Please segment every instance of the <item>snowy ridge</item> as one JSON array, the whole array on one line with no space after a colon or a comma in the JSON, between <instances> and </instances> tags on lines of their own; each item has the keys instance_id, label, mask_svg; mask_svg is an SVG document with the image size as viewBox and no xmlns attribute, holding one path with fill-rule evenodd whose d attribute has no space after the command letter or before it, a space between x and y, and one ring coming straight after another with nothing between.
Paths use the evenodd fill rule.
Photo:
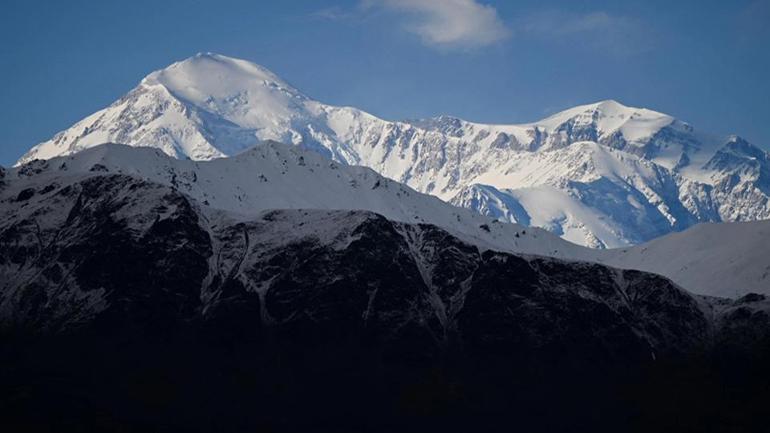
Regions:
<instances>
[{"instance_id":1,"label":"snowy ridge","mask_svg":"<svg viewBox=\"0 0 770 433\"><path fill-rule=\"evenodd\" d=\"M695 130L691 125L659 112L626 106L611 100L572 108L537 122L518 125L485 125L448 116L416 121L390 122L351 107L337 107L314 101L266 69L249 62L205 52L148 75L136 88L107 108L98 112L29 151L19 162L68 155L105 142L154 147L179 159L207 160L237 154L266 139L295 144L345 164L367 166L385 176L442 199L508 221L543 227L571 241L597 248L621 247L645 242L667 233L680 231L699 222L748 221L770 219L770 160L766 152L738 137L717 137Z\"/></svg>"},{"instance_id":2,"label":"snowy ridge","mask_svg":"<svg viewBox=\"0 0 770 433\"><path fill-rule=\"evenodd\" d=\"M712 296L739 297L752 292L770 295L770 233L769 222L702 224L631 248L598 250L572 244L545 230L500 222L471 210L456 207L379 175L369 168L343 165L298 147L267 141L233 157L204 161L177 160L166 155L158 149L138 148L114 144L97 146L69 156L37 161L0 172L0 191L11 200L0 203L0 218L34 221L39 217L33 205L69 185L99 176L124 175L158 185L168 186L192 198L211 221L250 221L276 209L372 211L398 222L435 225L480 249L559 258L572 261L597 262L619 268L640 270L663 275L693 293ZM492 186L476 186L472 207L486 211L503 207L514 210L512 215L499 215L502 220L518 219L530 225L528 218L541 218L538 214L524 210L527 199L538 199L532 206L545 213L557 210L567 201L561 197L550 199L547 195L558 190L519 190L505 195ZM589 227L591 234L611 229L605 222L590 220L590 209L566 209L597 225ZM306 227L317 236L323 236L321 227ZM567 239L575 233L559 233ZM147 206L157 206L150 199Z\"/></svg>"},{"instance_id":3,"label":"snowy ridge","mask_svg":"<svg viewBox=\"0 0 770 433\"><path fill-rule=\"evenodd\" d=\"M558 257L578 258L582 248L567 242L544 230L497 222L473 211L455 207L429 195L419 193L404 185L381 176L369 168L343 165L301 148L267 140L234 157L203 161L177 160L156 149L135 148L114 144L100 145L66 157L58 157L48 161L35 161L11 170L8 174L9 179L33 177L41 192L47 185L67 179L79 179L106 174L122 174L175 188L194 199L211 213L225 212L228 218L247 220L268 210L285 209L368 210L398 222L432 224L450 231L456 236L482 248ZM23 188L9 181L10 195L19 194L12 188ZM13 205L7 212L19 212Z\"/></svg>"},{"instance_id":4,"label":"snowy ridge","mask_svg":"<svg viewBox=\"0 0 770 433\"><path fill-rule=\"evenodd\" d=\"M713 296L736 298L752 293L770 295L770 221L742 223L701 224L680 233L675 233L632 248L596 252L596 260L612 266L645 271L667 276L680 285L696 293Z\"/></svg>"}]
</instances>

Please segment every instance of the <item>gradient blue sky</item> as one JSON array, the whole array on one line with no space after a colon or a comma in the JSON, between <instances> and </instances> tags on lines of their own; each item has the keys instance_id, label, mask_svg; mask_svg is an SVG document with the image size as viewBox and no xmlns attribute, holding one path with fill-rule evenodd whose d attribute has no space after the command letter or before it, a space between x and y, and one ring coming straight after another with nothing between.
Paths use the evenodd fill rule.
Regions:
<instances>
[{"instance_id":1,"label":"gradient blue sky","mask_svg":"<svg viewBox=\"0 0 770 433\"><path fill-rule=\"evenodd\" d=\"M737 133L768 149L770 141L770 0L720 1L552 1L416 0L284 1L79 1L2 0L0 12L0 165L10 165L28 148L117 99L151 71L204 50L251 60L267 67L309 95L326 103L355 106L387 119L417 118L449 113L473 121L508 123L530 122L570 106L612 98L626 104L656 109L690 122L697 128L717 133Z\"/></svg>"}]
</instances>

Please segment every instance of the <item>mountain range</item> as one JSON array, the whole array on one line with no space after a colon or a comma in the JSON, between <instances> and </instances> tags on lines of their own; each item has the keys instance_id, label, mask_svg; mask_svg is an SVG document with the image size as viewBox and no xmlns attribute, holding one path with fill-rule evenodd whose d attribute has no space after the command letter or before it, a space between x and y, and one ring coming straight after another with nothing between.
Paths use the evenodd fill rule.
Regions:
<instances>
[{"instance_id":1,"label":"mountain range","mask_svg":"<svg viewBox=\"0 0 770 433\"><path fill-rule=\"evenodd\" d=\"M269 211L279 209L317 209L333 211L370 211L398 223L433 225L478 248L530 256L540 256L576 262L594 262L625 269L634 269L663 275L691 292L703 295L737 298L751 293L770 294L770 263L765 259L770 252L770 222L700 224L683 232L669 234L638 246L604 250L588 248L571 243L546 230L500 221L472 210L457 207L387 178L366 167L341 164L297 146L267 140L233 157L200 162L170 157L158 149L112 144L99 145L65 156L32 161L1 173L2 190L9 199L0 209L0 215L8 221L22 218L34 227L41 217L27 205L38 200L47 200L47 194L62 187L62 183L106 175L128 176L176 190L193 200L210 215L227 215L228 220L247 221Z\"/></svg>"},{"instance_id":2,"label":"mountain range","mask_svg":"<svg viewBox=\"0 0 770 433\"><path fill-rule=\"evenodd\" d=\"M770 223L768 219L768 153L736 136L715 138L667 115L608 101L577 107L527 125L484 125L449 117L401 122L385 121L355 108L330 106L314 101L259 65L215 54L201 54L152 73L120 100L30 150L13 168L0 168L0 427L4 431L532 431L766 431L765 410L770 391Z\"/></svg>"},{"instance_id":3,"label":"mountain range","mask_svg":"<svg viewBox=\"0 0 770 433\"><path fill-rule=\"evenodd\" d=\"M431 431L509 431L512 424L526 431L721 431L724 426L739 426L741 431L763 431L770 355L770 299L759 293L728 299L692 294L662 275L604 265L622 255L660 266L664 254L683 254L675 246L698 249L710 241L708 225L628 249L603 251L574 245L547 231L499 221L447 203L382 176L368 168L342 164L297 146L265 141L231 158L197 161L175 159L158 150L110 143L0 171L0 386L0 426L5 431L177 431ZM739 240L766 235L764 223L726 224ZM727 271L719 280L725 285L734 280L738 263L706 262Z\"/></svg>"},{"instance_id":4,"label":"mountain range","mask_svg":"<svg viewBox=\"0 0 770 433\"><path fill-rule=\"evenodd\" d=\"M107 142L156 148L175 158L201 161L236 155L267 139L297 145L345 165L364 165L387 177L454 204L500 220L543 228L571 242L595 248L625 247L649 241L666 234L681 231L702 222L756 221L770 218L770 158L767 152L737 136L721 137L699 131L689 124L664 114L607 101L572 108L537 122L518 125L486 125L447 116L414 121L387 121L352 107L336 107L313 100L265 68L246 61L205 52L145 76L139 85L112 105L89 116L30 150L18 163L70 154Z\"/></svg>"}]
</instances>

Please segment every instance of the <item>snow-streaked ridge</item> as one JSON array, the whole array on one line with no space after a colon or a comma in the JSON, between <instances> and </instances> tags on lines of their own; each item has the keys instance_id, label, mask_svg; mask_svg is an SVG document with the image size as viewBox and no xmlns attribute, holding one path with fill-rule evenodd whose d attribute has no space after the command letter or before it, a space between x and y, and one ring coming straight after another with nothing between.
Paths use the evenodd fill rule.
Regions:
<instances>
[{"instance_id":1,"label":"snow-streaked ridge","mask_svg":"<svg viewBox=\"0 0 770 433\"><path fill-rule=\"evenodd\" d=\"M211 212L225 212L233 218L249 219L267 210L289 209L365 210L375 212L395 221L410 223L429 223L445 229L457 236L482 248L558 257L579 258L583 248L565 241L544 230L497 222L471 210L455 207L435 197L417 192L407 186L386 178L365 167L344 165L327 159L314 152L272 141L265 141L234 157L202 161L177 160L156 149L136 149L125 145L111 144L100 145L69 156L30 163L9 171L8 178L27 178L31 172L41 188L59 179L78 178L108 174L122 174L173 187L190 196Z\"/></svg>"},{"instance_id":2,"label":"snow-streaked ridge","mask_svg":"<svg viewBox=\"0 0 770 433\"><path fill-rule=\"evenodd\" d=\"M203 161L177 160L166 155L158 149L138 148L114 144L97 146L69 156L33 162L8 170L0 170L0 187L8 200L0 203L0 214L34 223L40 217L29 203L46 199L72 184L96 176L124 175L171 187L193 198L204 215L213 220L248 221L275 209L365 210L375 212L395 221L436 225L479 248L587 262L597 262L625 269L636 269L663 275L690 291L703 295L738 297L753 291L770 295L770 222L703 224L631 248L596 250L572 244L545 230L498 222L468 209L458 208L379 175L371 169L340 164L299 147L273 142L264 142L234 157ZM533 223L526 218L538 218L537 213L524 209L527 199L518 191L508 196L491 186L478 186L475 208L486 210L504 205L515 212L502 219L516 219L525 224ZM580 235L611 230L611 226L591 226L584 232L575 219L573 230ZM559 206L561 201L541 199L537 206L547 213L550 206ZM307 231L315 233L319 228L307 227ZM603 223L583 216L590 223ZM147 206L156 207L156 203L148 200ZM578 210L568 210L580 216Z\"/></svg>"}]
</instances>

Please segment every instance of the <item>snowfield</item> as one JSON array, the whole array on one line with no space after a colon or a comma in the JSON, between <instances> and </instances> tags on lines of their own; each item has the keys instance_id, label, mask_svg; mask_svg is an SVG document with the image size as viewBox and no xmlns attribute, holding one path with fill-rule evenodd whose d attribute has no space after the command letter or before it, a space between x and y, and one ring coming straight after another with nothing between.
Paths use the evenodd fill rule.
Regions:
<instances>
[{"instance_id":1,"label":"snowfield","mask_svg":"<svg viewBox=\"0 0 770 433\"><path fill-rule=\"evenodd\" d=\"M641 270L667 276L679 285L697 293L714 296L737 298L750 293L770 294L770 221L742 223L716 223L701 224L680 233L674 233L635 247L597 252L597 261L616 267Z\"/></svg>"}]
</instances>

